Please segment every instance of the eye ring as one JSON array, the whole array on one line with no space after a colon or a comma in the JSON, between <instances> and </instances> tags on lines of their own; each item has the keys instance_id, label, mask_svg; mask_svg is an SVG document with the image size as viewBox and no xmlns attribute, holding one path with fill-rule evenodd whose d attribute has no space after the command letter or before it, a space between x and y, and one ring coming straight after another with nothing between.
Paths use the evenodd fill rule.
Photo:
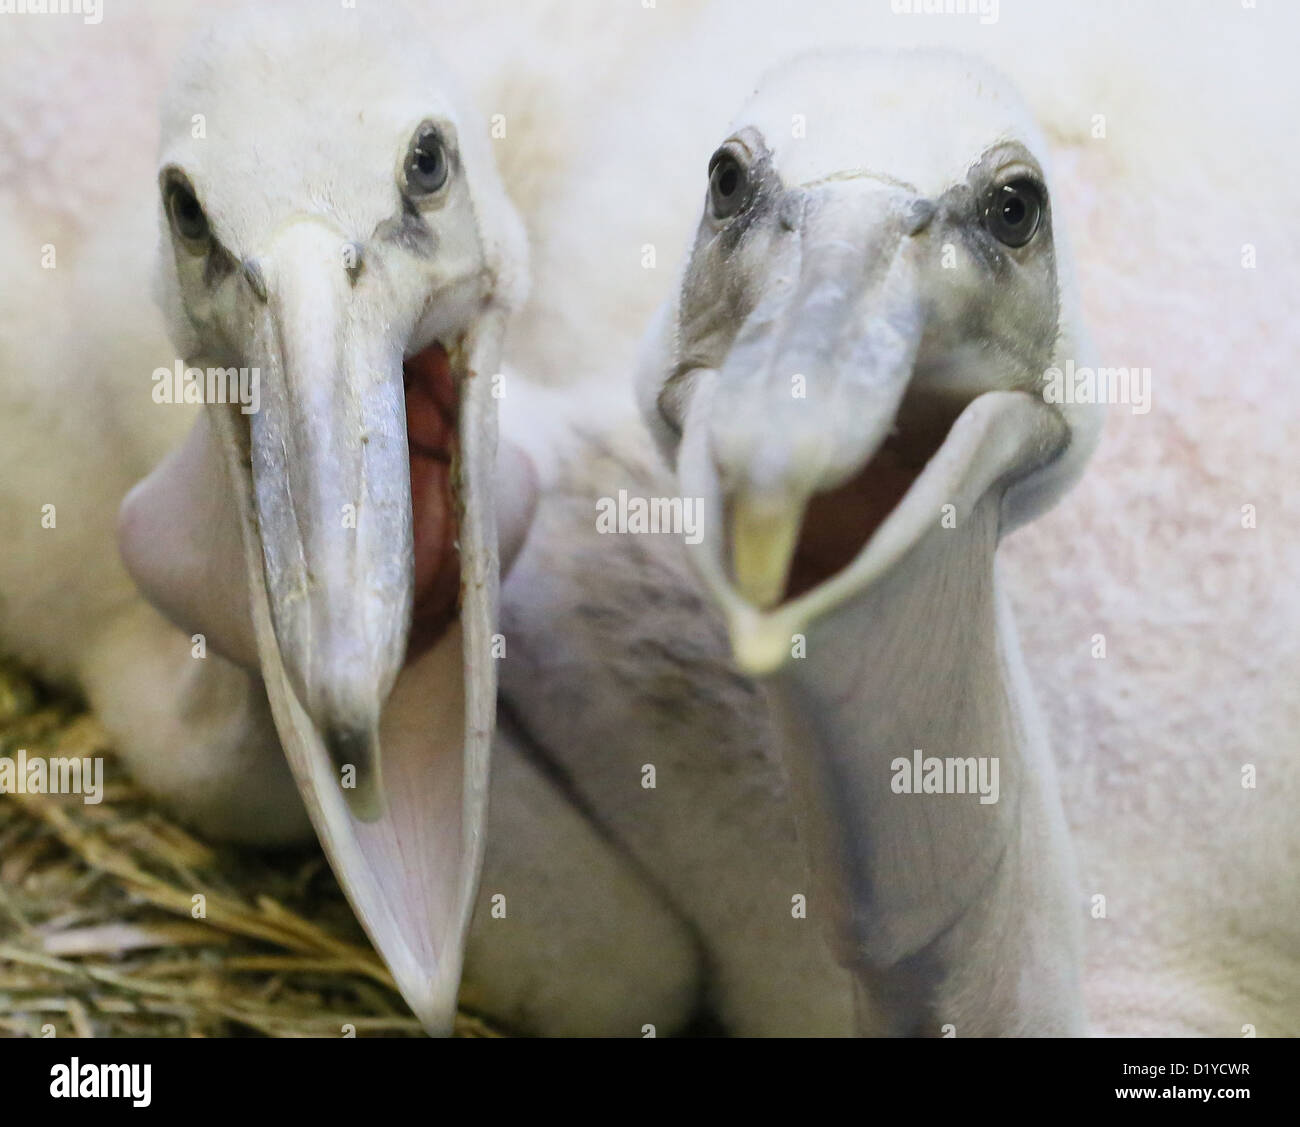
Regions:
<instances>
[{"instance_id":1,"label":"eye ring","mask_svg":"<svg viewBox=\"0 0 1300 1127\"><path fill-rule=\"evenodd\" d=\"M725 148L719 150L710 161L709 172L709 199L711 211L715 219L724 220L731 218L743 210L748 203L751 195L751 184L747 168L730 150Z\"/></svg>"},{"instance_id":2,"label":"eye ring","mask_svg":"<svg viewBox=\"0 0 1300 1127\"><path fill-rule=\"evenodd\" d=\"M167 175L164 187L164 202L171 223L177 235L193 249L205 249L210 239L210 225L196 194L186 178L178 172L172 172Z\"/></svg>"},{"instance_id":3,"label":"eye ring","mask_svg":"<svg viewBox=\"0 0 1300 1127\"><path fill-rule=\"evenodd\" d=\"M407 194L414 197L428 196L438 192L447 182L450 175L450 160L445 142L439 129L431 123L425 123L417 131L412 140L403 168L403 175Z\"/></svg>"},{"instance_id":4,"label":"eye ring","mask_svg":"<svg viewBox=\"0 0 1300 1127\"><path fill-rule=\"evenodd\" d=\"M1021 177L1001 185L993 190L984 212L985 225L992 235L1005 245L1015 249L1029 244L1040 227L1044 208L1043 189L1032 179Z\"/></svg>"}]
</instances>

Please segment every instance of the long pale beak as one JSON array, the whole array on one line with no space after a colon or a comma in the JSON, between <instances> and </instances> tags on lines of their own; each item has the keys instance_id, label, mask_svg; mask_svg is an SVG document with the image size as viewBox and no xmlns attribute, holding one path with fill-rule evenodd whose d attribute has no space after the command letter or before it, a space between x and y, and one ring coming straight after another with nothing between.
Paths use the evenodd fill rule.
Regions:
<instances>
[{"instance_id":1,"label":"long pale beak","mask_svg":"<svg viewBox=\"0 0 1300 1127\"><path fill-rule=\"evenodd\" d=\"M678 460L682 492L703 502L705 535L692 556L707 585L726 614L737 660L750 674L771 674L791 658L791 639L834 607L860 594L939 524L946 505L967 513L994 483L1052 456L1065 441L1064 427L1051 409L1025 392L993 391L949 397L915 388L915 367L933 308L914 235L925 228L931 209L899 188L853 186L816 189L807 195L794 258L773 263L769 285L717 370L696 370Z\"/></svg>"},{"instance_id":2,"label":"long pale beak","mask_svg":"<svg viewBox=\"0 0 1300 1127\"><path fill-rule=\"evenodd\" d=\"M340 241L312 224L290 226L266 258L268 300L255 324L250 360L260 369L260 410L251 415L247 445L262 566L276 649L290 686L329 755L352 814L369 822L382 812L379 717L403 663L413 600L413 533L401 343L354 312L351 288L337 250Z\"/></svg>"},{"instance_id":3,"label":"long pale beak","mask_svg":"<svg viewBox=\"0 0 1300 1127\"><path fill-rule=\"evenodd\" d=\"M744 598L762 610L776 605L784 595L805 508L814 494L836 487L851 476L887 436L910 376L924 321L915 269L905 243L905 218L897 194L883 190L806 192L795 263L779 263L765 295L741 328L716 379L710 425L712 453L726 498L733 583Z\"/></svg>"},{"instance_id":4,"label":"long pale beak","mask_svg":"<svg viewBox=\"0 0 1300 1127\"><path fill-rule=\"evenodd\" d=\"M180 550L181 568L227 549L211 542L209 529L235 524L241 535L249 605L219 606L130 546L152 522L128 497L124 551L141 587L176 620L202 628L201 615L211 615L238 659L250 632L281 742L317 834L352 905L415 1013L432 1034L452 1031L463 956L482 861L490 747L495 715L496 674L490 647L496 623L499 573L495 508L496 410L489 383L498 366L504 315L487 305L465 337L449 347L456 386L456 435L450 470L460 582L459 611L429 644L409 647L415 580L415 540L403 376L404 326L390 326L354 299L335 236L307 225L284 233L263 260L265 302L249 302L254 341L245 351L260 370L260 411L249 420L230 406L207 407L216 445L197 432L180 461L169 469L176 482L149 485L155 497L202 476L185 463L220 456L238 513L174 523L204 544Z\"/></svg>"}]
</instances>

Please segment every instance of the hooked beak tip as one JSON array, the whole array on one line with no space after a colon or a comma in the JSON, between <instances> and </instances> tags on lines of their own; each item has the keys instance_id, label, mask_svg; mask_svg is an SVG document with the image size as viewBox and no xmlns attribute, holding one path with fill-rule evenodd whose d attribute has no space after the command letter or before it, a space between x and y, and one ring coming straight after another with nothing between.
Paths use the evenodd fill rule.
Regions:
<instances>
[{"instance_id":1,"label":"hooked beak tip","mask_svg":"<svg viewBox=\"0 0 1300 1127\"><path fill-rule=\"evenodd\" d=\"M382 787L379 772L379 741L377 727L352 724L348 722L333 722L321 726L321 739L338 774L340 787L350 810L357 819L364 822L375 822L383 813Z\"/></svg>"},{"instance_id":2,"label":"hooked beak tip","mask_svg":"<svg viewBox=\"0 0 1300 1127\"><path fill-rule=\"evenodd\" d=\"M739 593L757 609L766 610L776 606L784 597L802 523L804 505L790 496L743 492L736 495L731 504L731 550L734 582Z\"/></svg>"},{"instance_id":3,"label":"hooked beak tip","mask_svg":"<svg viewBox=\"0 0 1300 1127\"><path fill-rule=\"evenodd\" d=\"M759 615L750 613L736 616L729 625L734 659L739 670L748 676L758 678L767 677L779 671L793 657L794 639L773 622L766 621Z\"/></svg>"}]
</instances>

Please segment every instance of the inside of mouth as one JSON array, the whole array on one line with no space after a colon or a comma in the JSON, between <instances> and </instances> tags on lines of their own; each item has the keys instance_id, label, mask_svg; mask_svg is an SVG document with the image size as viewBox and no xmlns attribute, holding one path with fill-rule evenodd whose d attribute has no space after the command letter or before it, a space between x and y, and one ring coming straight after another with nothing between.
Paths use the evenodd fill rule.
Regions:
<instances>
[{"instance_id":1,"label":"inside of mouth","mask_svg":"<svg viewBox=\"0 0 1300 1127\"><path fill-rule=\"evenodd\" d=\"M939 450L964 405L911 391L901 406L893 431L869 461L852 478L839 486L814 496L806 508L782 601L787 602L819 586L850 565L914 484L933 455Z\"/></svg>"},{"instance_id":2,"label":"inside of mouth","mask_svg":"<svg viewBox=\"0 0 1300 1127\"><path fill-rule=\"evenodd\" d=\"M458 451L458 391L449 354L439 341L403 362L414 538L414 605L407 660L414 660L442 635L458 613L460 565L457 549L458 515L453 484Z\"/></svg>"}]
</instances>

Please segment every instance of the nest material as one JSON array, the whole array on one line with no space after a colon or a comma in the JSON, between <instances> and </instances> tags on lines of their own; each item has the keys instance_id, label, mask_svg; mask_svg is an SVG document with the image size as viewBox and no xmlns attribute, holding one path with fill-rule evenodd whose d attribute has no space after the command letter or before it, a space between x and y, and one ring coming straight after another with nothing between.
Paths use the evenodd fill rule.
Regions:
<instances>
[{"instance_id":1,"label":"nest material","mask_svg":"<svg viewBox=\"0 0 1300 1127\"><path fill-rule=\"evenodd\" d=\"M403 1002L382 960L369 945L319 850L265 853L209 845L175 823L136 788L111 756L111 744L93 717L74 702L45 694L12 665L0 664L0 756L104 756L104 800L90 806L79 796L0 794L0 1036L105 1036L346 1036L420 1036L423 1030ZM461 1014L457 1035L494 1036L482 1020Z\"/></svg>"}]
</instances>

